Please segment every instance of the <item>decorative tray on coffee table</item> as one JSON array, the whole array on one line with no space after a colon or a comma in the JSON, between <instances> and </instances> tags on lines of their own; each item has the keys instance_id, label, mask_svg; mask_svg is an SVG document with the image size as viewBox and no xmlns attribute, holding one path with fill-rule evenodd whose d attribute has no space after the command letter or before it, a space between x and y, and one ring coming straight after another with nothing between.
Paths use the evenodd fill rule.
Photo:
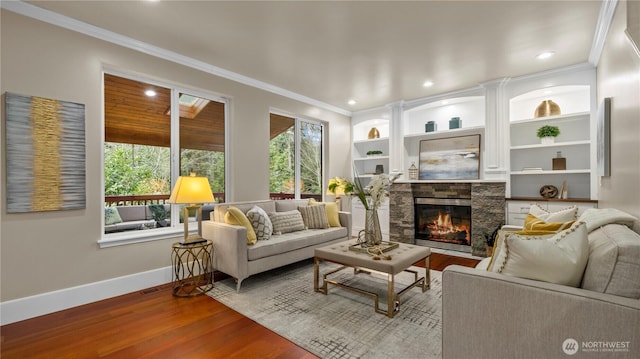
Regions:
<instances>
[{"instance_id":1,"label":"decorative tray on coffee table","mask_svg":"<svg viewBox=\"0 0 640 359\"><path fill-rule=\"evenodd\" d=\"M386 241L382 241L380 245L367 247L363 247L360 243L349 246L349 250L358 252L367 253L368 249L373 248L380 247L378 248L384 252L390 251L392 250L399 247L399 243L397 242Z\"/></svg>"}]
</instances>

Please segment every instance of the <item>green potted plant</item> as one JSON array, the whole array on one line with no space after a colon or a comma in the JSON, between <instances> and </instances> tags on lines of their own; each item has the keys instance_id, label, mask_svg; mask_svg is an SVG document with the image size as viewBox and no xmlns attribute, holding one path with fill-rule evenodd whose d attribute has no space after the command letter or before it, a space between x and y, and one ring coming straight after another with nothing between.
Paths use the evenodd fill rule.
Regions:
<instances>
[{"instance_id":1,"label":"green potted plant","mask_svg":"<svg viewBox=\"0 0 640 359\"><path fill-rule=\"evenodd\" d=\"M156 226L159 227L166 227L167 225L166 219L169 217L169 212L168 212L163 204L152 204L148 206L151 211L151 214L152 218L156 221Z\"/></svg>"},{"instance_id":2,"label":"green potted plant","mask_svg":"<svg viewBox=\"0 0 640 359\"><path fill-rule=\"evenodd\" d=\"M370 150L372 151L367 151L366 155L369 156L378 156L383 154L383 152L379 150Z\"/></svg>"},{"instance_id":3,"label":"green potted plant","mask_svg":"<svg viewBox=\"0 0 640 359\"><path fill-rule=\"evenodd\" d=\"M541 138L541 143L544 144L554 143L554 139L560 134L560 129L556 126L547 125L540 127L537 131L537 137Z\"/></svg>"}]
</instances>

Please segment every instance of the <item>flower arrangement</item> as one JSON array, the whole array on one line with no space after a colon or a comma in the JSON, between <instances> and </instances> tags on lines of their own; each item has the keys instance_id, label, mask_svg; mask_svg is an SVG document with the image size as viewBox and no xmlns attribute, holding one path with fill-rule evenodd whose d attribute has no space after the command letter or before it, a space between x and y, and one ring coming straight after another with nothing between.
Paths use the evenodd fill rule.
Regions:
<instances>
[{"instance_id":1,"label":"flower arrangement","mask_svg":"<svg viewBox=\"0 0 640 359\"><path fill-rule=\"evenodd\" d=\"M363 186L356 172L355 182L351 182L343 178L338 177L330 179L328 187L330 192L335 193L341 188L345 194L357 196L365 208L366 210L379 208L384 197L388 195L389 187L402 173L396 173L392 175L384 174L380 174L373 176L368 186Z\"/></svg>"}]
</instances>

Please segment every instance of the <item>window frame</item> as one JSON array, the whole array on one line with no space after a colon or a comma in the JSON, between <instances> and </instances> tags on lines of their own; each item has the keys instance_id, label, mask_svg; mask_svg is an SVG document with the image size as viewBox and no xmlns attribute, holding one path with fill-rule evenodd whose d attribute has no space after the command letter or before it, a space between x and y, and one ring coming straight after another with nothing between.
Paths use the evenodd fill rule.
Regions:
<instances>
[{"instance_id":1,"label":"window frame","mask_svg":"<svg viewBox=\"0 0 640 359\"><path fill-rule=\"evenodd\" d=\"M170 134L171 138L170 153L171 189L180 175L180 110L179 97L181 93L206 99L224 104L224 136L225 140L224 149L225 153L224 158L225 171L224 176L224 182L225 198L230 191L231 183L229 179L229 115L230 99L201 90L177 85L167 81L160 81L142 76L105 68L101 73L101 91L102 96L101 117L101 198L102 203L100 207L101 213L100 229L101 235L98 243L100 248L106 248L116 246L139 243L183 236L184 232L184 225L179 222L180 209L171 204L171 227L158 228L151 230L104 233L104 198L105 184L104 163L105 129L104 78L105 74L121 77L155 86L167 88L171 90L170 104L171 112L170 117L171 125ZM197 230L195 224L189 224L189 232Z\"/></svg>"},{"instance_id":2,"label":"window frame","mask_svg":"<svg viewBox=\"0 0 640 359\"><path fill-rule=\"evenodd\" d=\"M326 172L326 165L325 161L327 152L327 132L328 123L324 121L315 119L311 119L290 114L282 111L271 109L269 113L294 119L294 142L295 146L294 155L294 199L301 199L301 193L299 184L301 180L300 156L302 135L301 134L302 128L301 123L304 122L321 126L322 133L321 140L321 173L321 195L323 202L325 198L324 183Z\"/></svg>"}]
</instances>

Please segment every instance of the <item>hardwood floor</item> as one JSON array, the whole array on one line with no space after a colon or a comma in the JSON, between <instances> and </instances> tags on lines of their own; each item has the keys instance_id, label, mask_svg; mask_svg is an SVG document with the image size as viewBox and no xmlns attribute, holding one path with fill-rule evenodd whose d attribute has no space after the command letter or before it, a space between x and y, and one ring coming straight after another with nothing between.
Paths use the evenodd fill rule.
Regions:
<instances>
[{"instance_id":1,"label":"hardwood floor","mask_svg":"<svg viewBox=\"0 0 640 359\"><path fill-rule=\"evenodd\" d=\"M0 355L3 359L22 358L282 358L316 358L316 356L205 295L189 298L179 298L171 295L171 286L167 284L35 318L0 327ZM430 268L439 271L452 264L475 266L477 260L432 253L430 260Z\"/></svg>"}]
</instances>

